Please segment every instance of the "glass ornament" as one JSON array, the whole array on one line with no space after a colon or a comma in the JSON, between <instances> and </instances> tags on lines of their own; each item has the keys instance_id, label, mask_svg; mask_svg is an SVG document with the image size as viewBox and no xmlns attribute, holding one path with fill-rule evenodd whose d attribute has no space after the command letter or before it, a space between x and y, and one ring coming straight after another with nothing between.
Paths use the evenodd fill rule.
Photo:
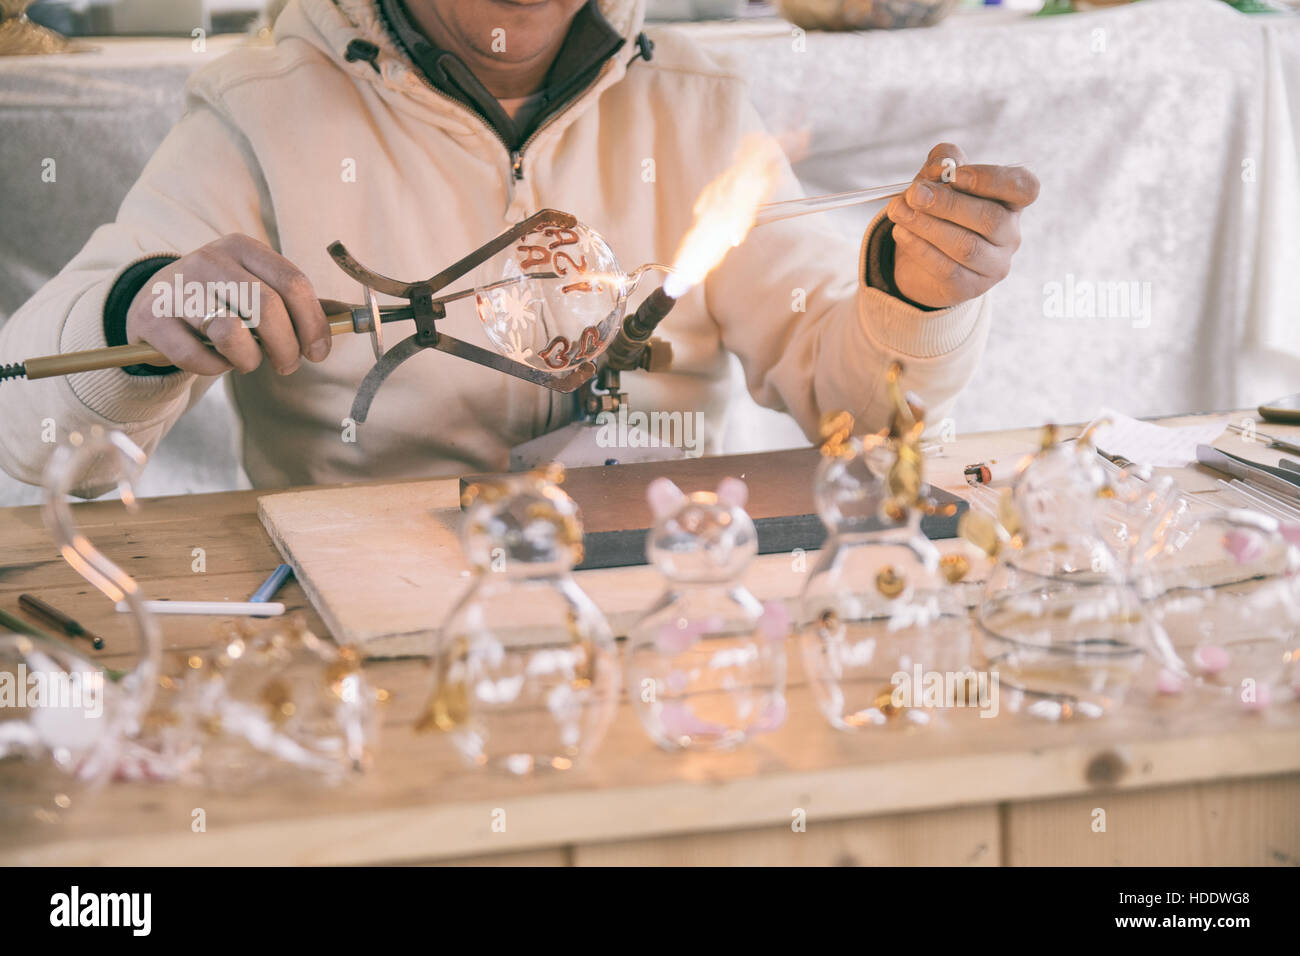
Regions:
<instances>
[{"instance_id":1,"label":"glass ornament","mask_svg":"<svg viewBox=\"0 0 1300 956\"><path fill-rule=\"evenodd\" d=\"M611 248L600 234L580 223L571 228L549 226L528 234L488 260L473 273L477 294L474 298L478 316L491 343L506 357L545 371L561 373L593 359L606 349L618 329L634 281L624 274ZM507 279L527 280L492 289L482 287ZM525 279L538 273L554 277Z\"/></svg>"},{"instance_id":2,"label":"glass ornament","mask_svg":"<svg viewBox=\"0 0 1300 956\"><path fill-rule=\"evenodd\" d=\"M180 667L164 675L163 685L167 703L150 712L150 744L158 751L170 755L177 773L192 773L206 785L223 790L238 790L269 782L336 784L369 767L378 733L377 694L365 678L357 650L320 640L297 615L256 629L249 621L230 628L225 640L206 653L187 656Z\"/></svg>"},{"instance_id":3,"label":"glass ornament","mask_svg":"<svg viewBox=\"0 0 1300 956\"><path fill-rule=\"evenodd\" d=\"M685 494L666 477L653 481L646 491L655 521L647 540L648 561L666 578L666 590L628 632L628 689L633 708L650 738L665 749L725 749L738 745L756 733L778 728L785 719L785 641L790 629L783 604L762 605L739 581L758 548L756 529L744 509L748 492L743 480L724 478L716 492Z\"/></svg>"},{"instance_id":4,"label":"glass ornament","mask_svg":"<svg viewBox=\"0 0 1300 956\"><path fill-rule=\"evenodd\" d=\"M993 550L999 560L990 574L977 615L981 647L988 667L998 672L1001 687L1011 709L1050 720L1097 717L1122 704L1156 639L1150 610L1098 520L1103 503L1113 496L1097 454L1086 437L1070 444L1057 444L1050 429L1042 448L1005 493L998 523L999 538Z\"/></svg>"},{"instance_id":5,"label":"glass ornament","mask_svg":"<svg viewBox=\"0 0 1300 956\"><path fill-rule=\"evenodd\" d=\"M1144 569L1158 630L1151 683L1159 694L1175 695L1194 690L1196 699L1215 698L1253 710L1265 710L1293 678L1300 644L1300 549L1286 537L1284 526L1274 517L1244 510L1229 510L1201 517L1172 555L1159 555Z\"/></svg>"},{"instance_id":6,"label":"glass ornament","mask_svg":"<svg viewBox=\"0 0 1300 956\"><path fill-rule=\"evenodd\" d=\"M800 598L799 627L803 664L820 709L834 728L849 731L876 726L915 726L929 724L940 706L987 704L990 691L971 670L970 618L957 586L969 570L969 561L959 554L944 558L919 528L926 495L919 441L923 425L918 406L906 402L897 386L899 368L889 373L896 411L889 435L851 436L852 418L845 413L828 416L823 425L823 456L814 478L814 500L828 536Z\"/></svg>"},{"instance_id":7,"label":"glass ornament","mask_svg":"<svg viewBox=\"0 0 1300 956\"><path fill-rule=\"evenodd\" d=\"M69 444L55 449L45 473L44 519L65 561L108 599L129 604L139 657L132 671L122 675L111 672L63 641L24 634L0 634L0 818L8 820L54 820L61 812L83 803L88 795L111 776L153 696L161 651L161 635L155 620L145 607L137 582L99 551L76 528L67 499L83 475L109 458L120 462L124 472L119 484L123 502L133 508L132 483L146 461L142 452L125 434L94 429L86 436L73 432Z\"/></svg>"},{"instance_id":8,"label":"glass ornament","mask_svg":"<svg viewBox=\"0 0 1300 956\"><path fill-rule=\"evenodd\" d=\"M516 775L572 768L598 748L616 712L620 683L617 650L606 618L573 579L572 569L582 558L582 530L579 506L558 487L564 472L557 468L469 487L460 537L464 552L475 573L474 583L443 624L435 653L433 690L417 729L445 732L469 766L490 766Z\"/></svg>"}]
</instances>

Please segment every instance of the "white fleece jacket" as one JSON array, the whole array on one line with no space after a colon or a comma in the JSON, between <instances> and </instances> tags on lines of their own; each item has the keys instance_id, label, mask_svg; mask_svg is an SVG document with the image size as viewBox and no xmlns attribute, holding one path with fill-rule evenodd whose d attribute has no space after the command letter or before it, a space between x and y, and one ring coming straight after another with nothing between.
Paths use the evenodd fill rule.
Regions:
<instances>
[{"instance_id":1,"label":"white fleece jacket","mask_svg":"<svg viewBox=\"0 0 1300 956\"><path fill-rule=\"evenodd\" d=\"M273 47L237 49L196 73L187 87L187 111L152 158L113 221L97 230L76 258L0 329L0 361L104 346L102 314L108 292L125 267L150 255L187 253L227 233L243 233L266 242L302 268L321 297L357 302L359 292L328 258L326 246L340 238L360 261L389 275L411 279L430 275L543 206L566 210L604 234L625 267L671 260L701 188L730 163L741 136L762 127L741 81L671 29L654 33L654 58L629 65L630 44L607 62L594 86L536 133L523 152L523 180L515 181L501 140L472 112L432 88L386 35L370 0L293 0L277 22ZM936 422L977 366L990 323L986 297L943 311L923 312L864 284L862 255L806 218L757 228L703 283L681 299L659 331L675 348L672 372L624 376L634 409L705 412L706 450L715 450L725 416L729 351L738 355L756 401L790 413L811 437L824 410L849 409L864 429L885 425L884 369L895 357L905 364L905 386L922 396ZM568 399L442 353L425 353L408 362L386 383L356 441L346 441L342 423L373 356L365 336L340 336L329 358L281 378L266 364L229 382L243 425L244 464L258 487L406 476L443 476L505 468L510 447L569 421ZM17 479L37 483L52 446L42 441L43 420L54 418L60 435L98 423L124 429L148 452L214 380L182 373L146 378L107 369L64 378L12 383L0 390L0 466ZM604 0L605 16L630 41L643 26L640 0ZM442 327L454 336L489 345L471 307L451 316ZM342 55L357 36L379 44L379 71ZM775 199L799 196L798 183L787 168ZM106 491L110 475L93 474L82 492Z\"/></svg>"}]
</instances>

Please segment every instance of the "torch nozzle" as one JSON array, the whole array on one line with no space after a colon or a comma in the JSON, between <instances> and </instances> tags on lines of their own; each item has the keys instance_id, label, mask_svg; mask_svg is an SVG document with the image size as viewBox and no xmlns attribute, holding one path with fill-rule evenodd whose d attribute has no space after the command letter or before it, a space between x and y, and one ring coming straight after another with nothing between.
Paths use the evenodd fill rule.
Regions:
<instances>
[{"instance_id":1,"label":"torch nozzle","mask_svg":"<svg viewBox=\"0 0 1300 956\"><path fill-rule=\"evenodd\" d=\"M677 301L658 287L646 297L636 311L626 317L618 334L605 353L606 365L609 369L619 371L636 369L639 365L641 355L658 325L668 314Z\"/></svg>"}]
</instances>

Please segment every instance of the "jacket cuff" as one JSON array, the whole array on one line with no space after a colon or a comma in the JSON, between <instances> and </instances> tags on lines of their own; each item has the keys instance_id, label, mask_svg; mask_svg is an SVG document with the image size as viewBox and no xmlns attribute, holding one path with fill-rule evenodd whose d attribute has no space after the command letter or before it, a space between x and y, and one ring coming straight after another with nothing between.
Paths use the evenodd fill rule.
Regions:
<instances>
[{"instance_id":1,"label":"jacket cuff","mask_svg":"<svg viewBox=\"0 0 1300 956\"><path fill-rule=\"evenodd\" d=\"M105 338L110 347L128 345L126 326L129 309L135 297L163 267L179 259L173 255L160 255L138 261L128 267L120 274L111 287L106 299L103 316ZM157 366L139 364L123 367L125 373L136 376L165 375L179 370L175 365Z\"/></svg>"},{"instance_id":2,"label":"jacket cuff","mask_svg":"<svg viewBox=\"0 0 1300 956\"><path fill-rule=\"evenodd\" d=\"M860 316L868 335L880 345L899 354L916 358L933 358L955 350L968 340L978 324L982 296L941 310L918 306L905 299L894 290L892 294L882 286L887 283L892 288L893 258L892 222L881 211L867 230L862 244L859 273L862 284L859 295ZM887 280L884 272L887 265Z\"/></svg>"},{"instance_id":3,"label":"jacket cuff","mask_svg":"<svg viewBox=\"0 0 1300 956\"><path fill-rule=\"evenodd\" d=\"M74 374L67 377L67 383L74 395L91 411L113 424L135 424L164 419L170 410L166 406L175 401L186 401L195 375L179 370L170 374L131 375L118 367ZM97 285L84 294L75 304L66 319L59 336L59 352L64 353L109 347L104 326L104 310L108 292L97 293L103 286ZM134 266L134 261L123 272Z\"/></svg>"},{"instance_id":4,"label":"jacket cuff","mask_svg":"<svg viewBox=\"0 0 1300 956\"><path fill-rule=\"evenodd\" d=\"M894 279L894 260L896 249L892 234L894 223L881 211L873 221L864 237L864 267L861 273L868 286L878 289L920 310L929 312L938 310L910 300L899 291Z\"/></svg>"}]
</instances>

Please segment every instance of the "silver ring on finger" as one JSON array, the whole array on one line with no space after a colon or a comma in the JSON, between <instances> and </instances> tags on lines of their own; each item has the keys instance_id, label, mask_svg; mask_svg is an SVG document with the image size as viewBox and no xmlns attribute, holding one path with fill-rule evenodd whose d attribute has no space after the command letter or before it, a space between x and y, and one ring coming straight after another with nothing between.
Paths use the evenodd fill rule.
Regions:
<instances>
[{"instance_id":1,"label":"silver ring on finger","mask_svg":"<svg viewBox=\"0 0 1300 956\"><path fill-rule=\"evenodd\" d=\"M199 331L202 338L209 339L209 330L211 325L218 319L226 316L230 314L227 310L223 309L209 312L204 316L199 326Z\"/></svg>"}]
</instances>

